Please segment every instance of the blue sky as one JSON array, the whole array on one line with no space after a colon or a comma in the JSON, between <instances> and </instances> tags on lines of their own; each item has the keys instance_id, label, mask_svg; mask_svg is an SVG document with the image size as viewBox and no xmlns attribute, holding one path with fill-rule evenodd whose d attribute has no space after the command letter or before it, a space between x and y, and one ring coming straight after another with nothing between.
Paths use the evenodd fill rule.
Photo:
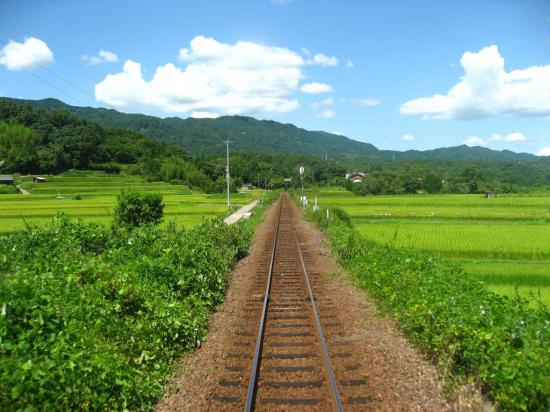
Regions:
<instances>
[{"instance_id":1,"label":"blue sky","mask_svg":"<svg viewBox=\"0 0 550 412\"><path fill-rule=\"evenodd\" d=\"M467 144L550 155L550 2L546 0L407 1L265 0L243 1L23 1L1 0L0 5L0 95L32 99L55 97L73 105L99 106L162 116L201 117L236 113L296 124L307 129L335 132L388 149L422 149Z\"/></svg>"}]
</instances>

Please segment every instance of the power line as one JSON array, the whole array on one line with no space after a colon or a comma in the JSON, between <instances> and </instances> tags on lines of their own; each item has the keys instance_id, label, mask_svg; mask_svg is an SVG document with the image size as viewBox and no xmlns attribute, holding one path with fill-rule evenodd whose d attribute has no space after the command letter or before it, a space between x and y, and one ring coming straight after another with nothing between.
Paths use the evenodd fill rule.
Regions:
<instances>
[{"instance_id":1,"label":"power line","mask_svg":"<svg viewBox=\"0 0 550 412\"><path fill-rule=\"evenodd\" d=\"M75 101L84 106L85 104L84 102L70 94L62 90L35 73L28 69L24 67L22 69L54 89L59 92ZM94 95L70 81L57 74L38 62L36 62L35 65L41 68L57 78L63 81L81 92L90 96L95 99L95 95ZM4 58L13 63L15 63L4 53ZM8 44L5 40L2 40L3 43Z\"/></svg>"},{"instance_id":2,"label":"power line","mask_svg":"<svg viewBox=\"0 0 550 412\"><path fill-rule=\"evenodd\" d=\"M86 105L81 100L62 90L48 81L43 78L35 73L25 68L23 68L24 70L41 81L48 85L60 93L61 93L66 96L73 100L82 105Z\"/></svg>"},{"instance_id":3,"label":"power line","mask_svg":"<svg viewBox=\"0 0 550 412\"><path fill-rule=\"evenodd\" d=\"M46 71L54 76L70 85L74 88L91 97L95 99L95 95L73 83L70 81L62 77L39 63L37 63L37 65Z\"/></svg>"}]
</instances>

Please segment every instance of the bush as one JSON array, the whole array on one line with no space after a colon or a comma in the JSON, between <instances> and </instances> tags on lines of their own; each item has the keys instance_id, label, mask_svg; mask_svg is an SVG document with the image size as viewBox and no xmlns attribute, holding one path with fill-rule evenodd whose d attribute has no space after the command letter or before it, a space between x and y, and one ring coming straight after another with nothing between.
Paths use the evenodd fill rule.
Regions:
<instances>
[{"instance_id":1,"label":"bush","mask_svg":"<svg viewBox=\"0 0 550 412\"><path fill-rule=\"evenodd\" d=\"M150 410L162 392L164 382L172 364L183 352L197 347L205 337L209 312L223 299L227 274L232 262L246 254L252 233L251 228L243 225L227 226L218 221L210 221L197 225L192 231L179 231L173 226L163 229L147 225L128 230L121 228L108 229L95 225L69 221L67 217L60 216L46 229L31 229L2 237L0 245L0 410Z\"/></svg>"},{"instance_id":2,"label":"bush","mask_svg":"<svg viewBox=\"0 0 550 412\"><path fill-rule=\"evenodd\" d=\"M88 167L90 170L95 171L102 171L111 174L120 174L120 173L122 169L121 165L115 162L108 162L104 163L90 163Z\"/></svg>"},{"instance_id":3,"label":"bush","mask_svg":"<svg viewBox=\"0 0 550 412\"><path fill-rule=\"evenodd\" d=\"M352 223L350 218L348 214L343 210L337 207L331 207L329 210L329 217L331 224L342 225L346 227L351 227ZM327 220L327 208L323 208L314 213L311 209L307 209L307 214L308 218L314 222L318 227L325 228L329 227L329 220Z\"/></svg>"},{"instance_id":4,"label":"bush","mask_svg":"<svg viewBox=\"0 0 550 412\"><path fill-rule=\"evenodd\" d=\"M478 281L468 276L458 264L413 251L397 249L369 241L339 219L333 219L327 231L333 248L360 286L368 290L370 295L377 300L379 309L395 318L414 343L419 345L445 370L457 380L465 379L478 383L481 388L497 405L500 410L547 411L550 395L550 315L547 308L531 309L525 300L519 298L513 299L490 292Z\"/></svg>"},{"instance_id":5,"label":"bush","mask_svg":"<svg viewBox=\"0 0 550 412\"><path fill-rule=\"evenodd\" d=\"M114 214L114 222L115 226L136 227L146 224L150 224L155 225L161 222L164 212L164 206L161 195L156 193L140 193L133 190L128 191L124 191L117 195L117 203Z\"/></svg>"},{"instance_id":6,"label":"bush","mask_svg":"<svg viewBox=\"0 0 550 412\"><path fill-rule=\"evenodd\" d=\"M4 184L0 185L0 194L15 194L19 193L19 191L16 186L10 185L2 185Z\"/></svg>"}]
</instances>

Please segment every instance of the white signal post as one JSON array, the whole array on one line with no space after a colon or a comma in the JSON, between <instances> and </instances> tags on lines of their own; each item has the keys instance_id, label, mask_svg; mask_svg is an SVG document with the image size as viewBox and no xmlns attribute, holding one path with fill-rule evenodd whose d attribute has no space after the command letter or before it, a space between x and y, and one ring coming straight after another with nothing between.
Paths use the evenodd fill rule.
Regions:
<instances>
[{"instance_id":1,"label":"white signal post","mask_svg":"<svg viewBox=\"0 0 550 412\"><path fill-rule=\"evenodd\" d=\"M305 205L304 192L304 178L305 170L303 166L300 166L299 170L301 182L301 199L302 205Z\"/></svg>"},{"instance_id":2,"label":"white signal post","mask_svg":"<svg viewBox=\"0 0 550 412\"><path fill-rule=\"evenodd\" d=\"M230 213L230 205L231 207L230 200L230 179L229 158L229 145L230 141L226 139L225 144L226 142L226 175L227 195L227 208L228 216Z\"/></svg>"}]
</instances>

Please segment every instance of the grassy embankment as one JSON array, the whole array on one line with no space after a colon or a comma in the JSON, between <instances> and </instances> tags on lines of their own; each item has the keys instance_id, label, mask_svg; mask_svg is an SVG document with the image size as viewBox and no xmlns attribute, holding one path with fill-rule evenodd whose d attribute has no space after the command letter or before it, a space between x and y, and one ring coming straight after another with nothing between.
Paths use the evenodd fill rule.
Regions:
<instances>
[{"instance_id":1,"label":"grassy embankment","mask_svg":"<svg viewBox=\"0 0 550 412\"><path fill-rule=\"evenodd\" d=\"M451 259L461 264L467 272L486 284L489 289L512 297L517 293L535 302L539 299L550 307L550 213L550 196L498 195L496 199L484 199L482 195L403 195L358 197L342 189L330 188L317 191L320 204L340 207L349 214L356 228L368 238L376 242L429 253ZM311 190L310 201L316 191Z\"/></svg>"},{"instance_id":2,"label":"grassy embankment","mask_svg":"<svg viewBox=\"0 0 550 412\"><path fill-rule=\"evenodd\" d=\"M174 224L163 227L144 226L133 230L74 221L65 216L56 217L44 228L34 228L0 236L0 375L0 410L150 410L162 392L173 363L185 352L195 349L206 336L208 315L224 297L227 274L233 262L247 253L254 227L268 205L259 205L253 218L229 227L217 219L198 223L190 230L178 230Z\"/></svg>"},{"instance_id":3,"label":"grassy embankment","mask_svg":"<svg viewBox=\"0 0 550 412\"><path fill-rule=\"evenodd\" d=\"M456 383L469 382L475 383L496 405L499 410L546 411L550 404L550 313L543 307L532 308L523 298L510 298L487 290L482 282L464 272L461 266L448 259L440 259L429 253L396 247L370 240L355 228L349 216L341 209L332 206L331 220L328 226L324 208L315 214L308 208L308 215L316 224L326 230L334 251L359 286L369 291L370 296L376 299L378 309L396 319L413 343L422 347L437 365L446 388L453 389Z\"/></svg>"},{"instance_id":4,"label":"grassy embankment","mask_svg":"<svg viewBox=\"0 0 550 412\"><path fill-rule=\"evenodd\" d=\"M82 172L57 176L46 176L47 183L33 183L30 178L19 179L23 187L29 191L31 195L11 194L0 194L0 233L12 232L24 228L26 224L43 226L50 222L52 217L61 212L73 218L79 218L86 222L109 225L117 194L122 190L133 188L139 191L162 193L165 206L165 224L173 220L178 227L190 228L205 219L224 216L227 212L225 195L217 194L208 195L200 192L192 191L186 186L160 182L146 182L141 177ZM252 191L247 193L232 194L232 204L243 205L259 197L264 192ZM63 198L57 200L58 195Z\"/></svg>"}]
</instances>

